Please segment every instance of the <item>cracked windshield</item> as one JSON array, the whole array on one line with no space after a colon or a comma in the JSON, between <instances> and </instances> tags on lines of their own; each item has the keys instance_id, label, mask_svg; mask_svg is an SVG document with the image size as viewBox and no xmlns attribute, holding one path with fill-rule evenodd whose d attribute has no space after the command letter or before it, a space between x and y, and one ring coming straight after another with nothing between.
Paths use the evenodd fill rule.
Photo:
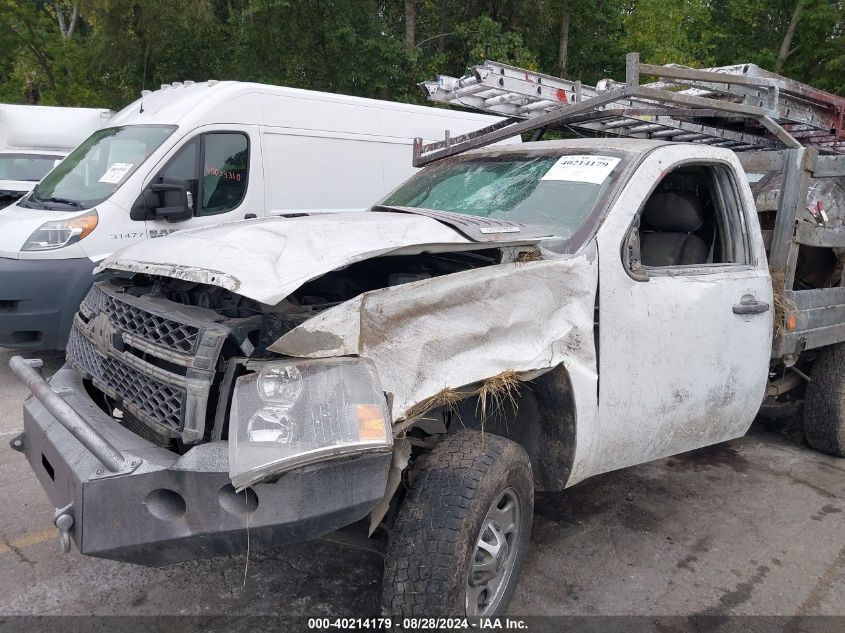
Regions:
<instances>
[{"instance_id":1,"label":"cracked windshield","mask_svg":"<svg viewBox=\"0 0 845 633\"><path fill-rule=\"evenodd\" d=\"M602 155L579 154L479 156L454 161L430 168L418 174L386 198L382 204L432 209L503 220L531 226L546 232L557 241L568 241L585 223L621 168L622 157L606 153Z\"/></svg>"}]
</instances>

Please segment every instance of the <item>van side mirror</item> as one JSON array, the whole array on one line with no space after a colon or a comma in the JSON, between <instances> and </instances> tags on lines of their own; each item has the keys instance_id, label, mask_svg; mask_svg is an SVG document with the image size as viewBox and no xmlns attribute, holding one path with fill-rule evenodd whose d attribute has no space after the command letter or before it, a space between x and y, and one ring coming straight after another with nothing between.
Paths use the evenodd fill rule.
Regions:
<instances>
[{"instance_id":1,"label":"van side mirror","mask_svg":"<svg viewBox=\"0 0 845 633\"><path fill-rule=\"evenodd\" d=\"M639 231L639 219L637 219L629 231L623 243L623 262L630 276L637 281L648 281L649 277L647 270L642 264L641 257L641 251Z\"/></svg>"},{"instance_id":2,"label":"van side mirror","mask_svg":"<svg viewBox=\"0 0 845 633\"><path fill-rule=\"evenodd\" d=\"M134 220L148 220L162 218L170 222L177 222L189 219L194 216L192 194L186 181L174 178L160 178L158 182L150 183L139 196L130 211L130 218Z\"/></svg>"}]
</instances>

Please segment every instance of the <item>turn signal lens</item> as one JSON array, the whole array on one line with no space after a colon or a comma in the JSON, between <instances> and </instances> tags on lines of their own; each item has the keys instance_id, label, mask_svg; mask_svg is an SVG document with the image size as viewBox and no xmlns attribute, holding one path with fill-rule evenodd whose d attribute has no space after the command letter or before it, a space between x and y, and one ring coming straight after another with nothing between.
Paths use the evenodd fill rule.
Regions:
<instances>
[{"instance_id":1,"label":"turn signal lens","mask_svg":"<svg viewBox=\"0 0 845 633\"><path fill-rule=\"evenodd\" d=\"M95 209L84 215L74 218L67 222L68 228L73 232L78 231L78 240L84 239L88 235L95 229L98 223L98 215Z\"/></svg>"},{"instance_id":2,"label":"turn signal lens","mask_svg":"<svg viewBox=\"0 0 845 633\"><path fill-rule=\"evenodd\" d=\"M358 404L356 407L356 414L359 426L359 441L376 441L385 439L385 423L380 406L372 404Z\"/></svg>"},{"instance_id":3,"label":"turn signal lens","mask_svg":"<svg viewBox=\"0 0 845 633\"><path fill-rule=\"evenodd\" d=\"M797 319L796 315L792 314L790 314L787 319L787 327L790 331L794 331L796 329L797 323Z\"/></svg>"}]
</instances>

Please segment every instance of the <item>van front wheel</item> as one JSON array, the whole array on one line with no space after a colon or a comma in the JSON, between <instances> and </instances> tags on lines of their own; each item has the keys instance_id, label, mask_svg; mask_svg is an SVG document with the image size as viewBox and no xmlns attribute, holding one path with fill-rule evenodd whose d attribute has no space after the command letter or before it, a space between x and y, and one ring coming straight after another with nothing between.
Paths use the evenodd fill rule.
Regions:
<instances>
[{"instance_id":1,"label":"van front wheel","mask_svg":"<svg viewBox=\"0 0 845 633\"><path fill-rule=\"evenodd\" d=\"M803 417L803 428L805 437L809 445L819 451L839 457L845 457L845 344L839 344L822 348L813 364L811 379L806 390Z\"/></svg>"},{"instance_id":2,"label":"van front wheel","mask_svg":"<svg viewBox=\"0 0 845 633\"><path fill-rule=\"evenodd\" d=\"M443 438L432 452L422 456L412 472L409 488L389 538L383 588L383 607L386 616L400 617L465 616L492 616L503 612L513 593L526 556L533 516L533 480L529 458L521 446L500 436L472 431L463 431Z\"/></svg>"}]
</instances>

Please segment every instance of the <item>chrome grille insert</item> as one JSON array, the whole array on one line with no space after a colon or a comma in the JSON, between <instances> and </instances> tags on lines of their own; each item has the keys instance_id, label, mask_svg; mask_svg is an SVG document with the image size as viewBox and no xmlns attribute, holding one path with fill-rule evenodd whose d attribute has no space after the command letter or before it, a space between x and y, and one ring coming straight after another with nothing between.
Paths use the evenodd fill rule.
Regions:
<instances>
[{"instance_id":1,"label":"chrome grille insert","mask_svg":"<svg viewBox=\"0 0 845 633\"><path fill-rule=\"evenodd\" d=\"M95 286L85 300L86 307L93 311L106 311L114 325L123 331L155 344L184 353L194 353L200 338L200 328L196 326L177 322L171 319L164 318L116 299Z\"/></svg>"},{"instance_id":2,"label":"chrome grille insert","mask_svg":"<svg viewBox=\"0 0 845 633\"><path fill-rule=\"evenodd\" d=\"M118 406L158 433L190 443L201 441L205 432L205 415L220 350L230 330L217 322L220 317L211 310L176 304L156 294L139 297L127 295L107 282L98 282L87 295L74 322L67 349L67 361L93 383L95 387L117 402Z\"/></svg>"},{"instance_id":3,"label":"chrome grille insert","mask_svg":"<svg viewBox=\"0 0 845 633\"><path fill-rule=\"evenodd\" d=\"M114 358L100 355L93 344L75 328L70 333L67 349L68 357L77 369L82 371L100 388L110 397L122 401L122 405L130 413L139 419L150 419L172 431L177 432L181 429L182 417L186 394L184 390L161 382L150 376L146 375Z\"/></svg>"}]
</instances>

